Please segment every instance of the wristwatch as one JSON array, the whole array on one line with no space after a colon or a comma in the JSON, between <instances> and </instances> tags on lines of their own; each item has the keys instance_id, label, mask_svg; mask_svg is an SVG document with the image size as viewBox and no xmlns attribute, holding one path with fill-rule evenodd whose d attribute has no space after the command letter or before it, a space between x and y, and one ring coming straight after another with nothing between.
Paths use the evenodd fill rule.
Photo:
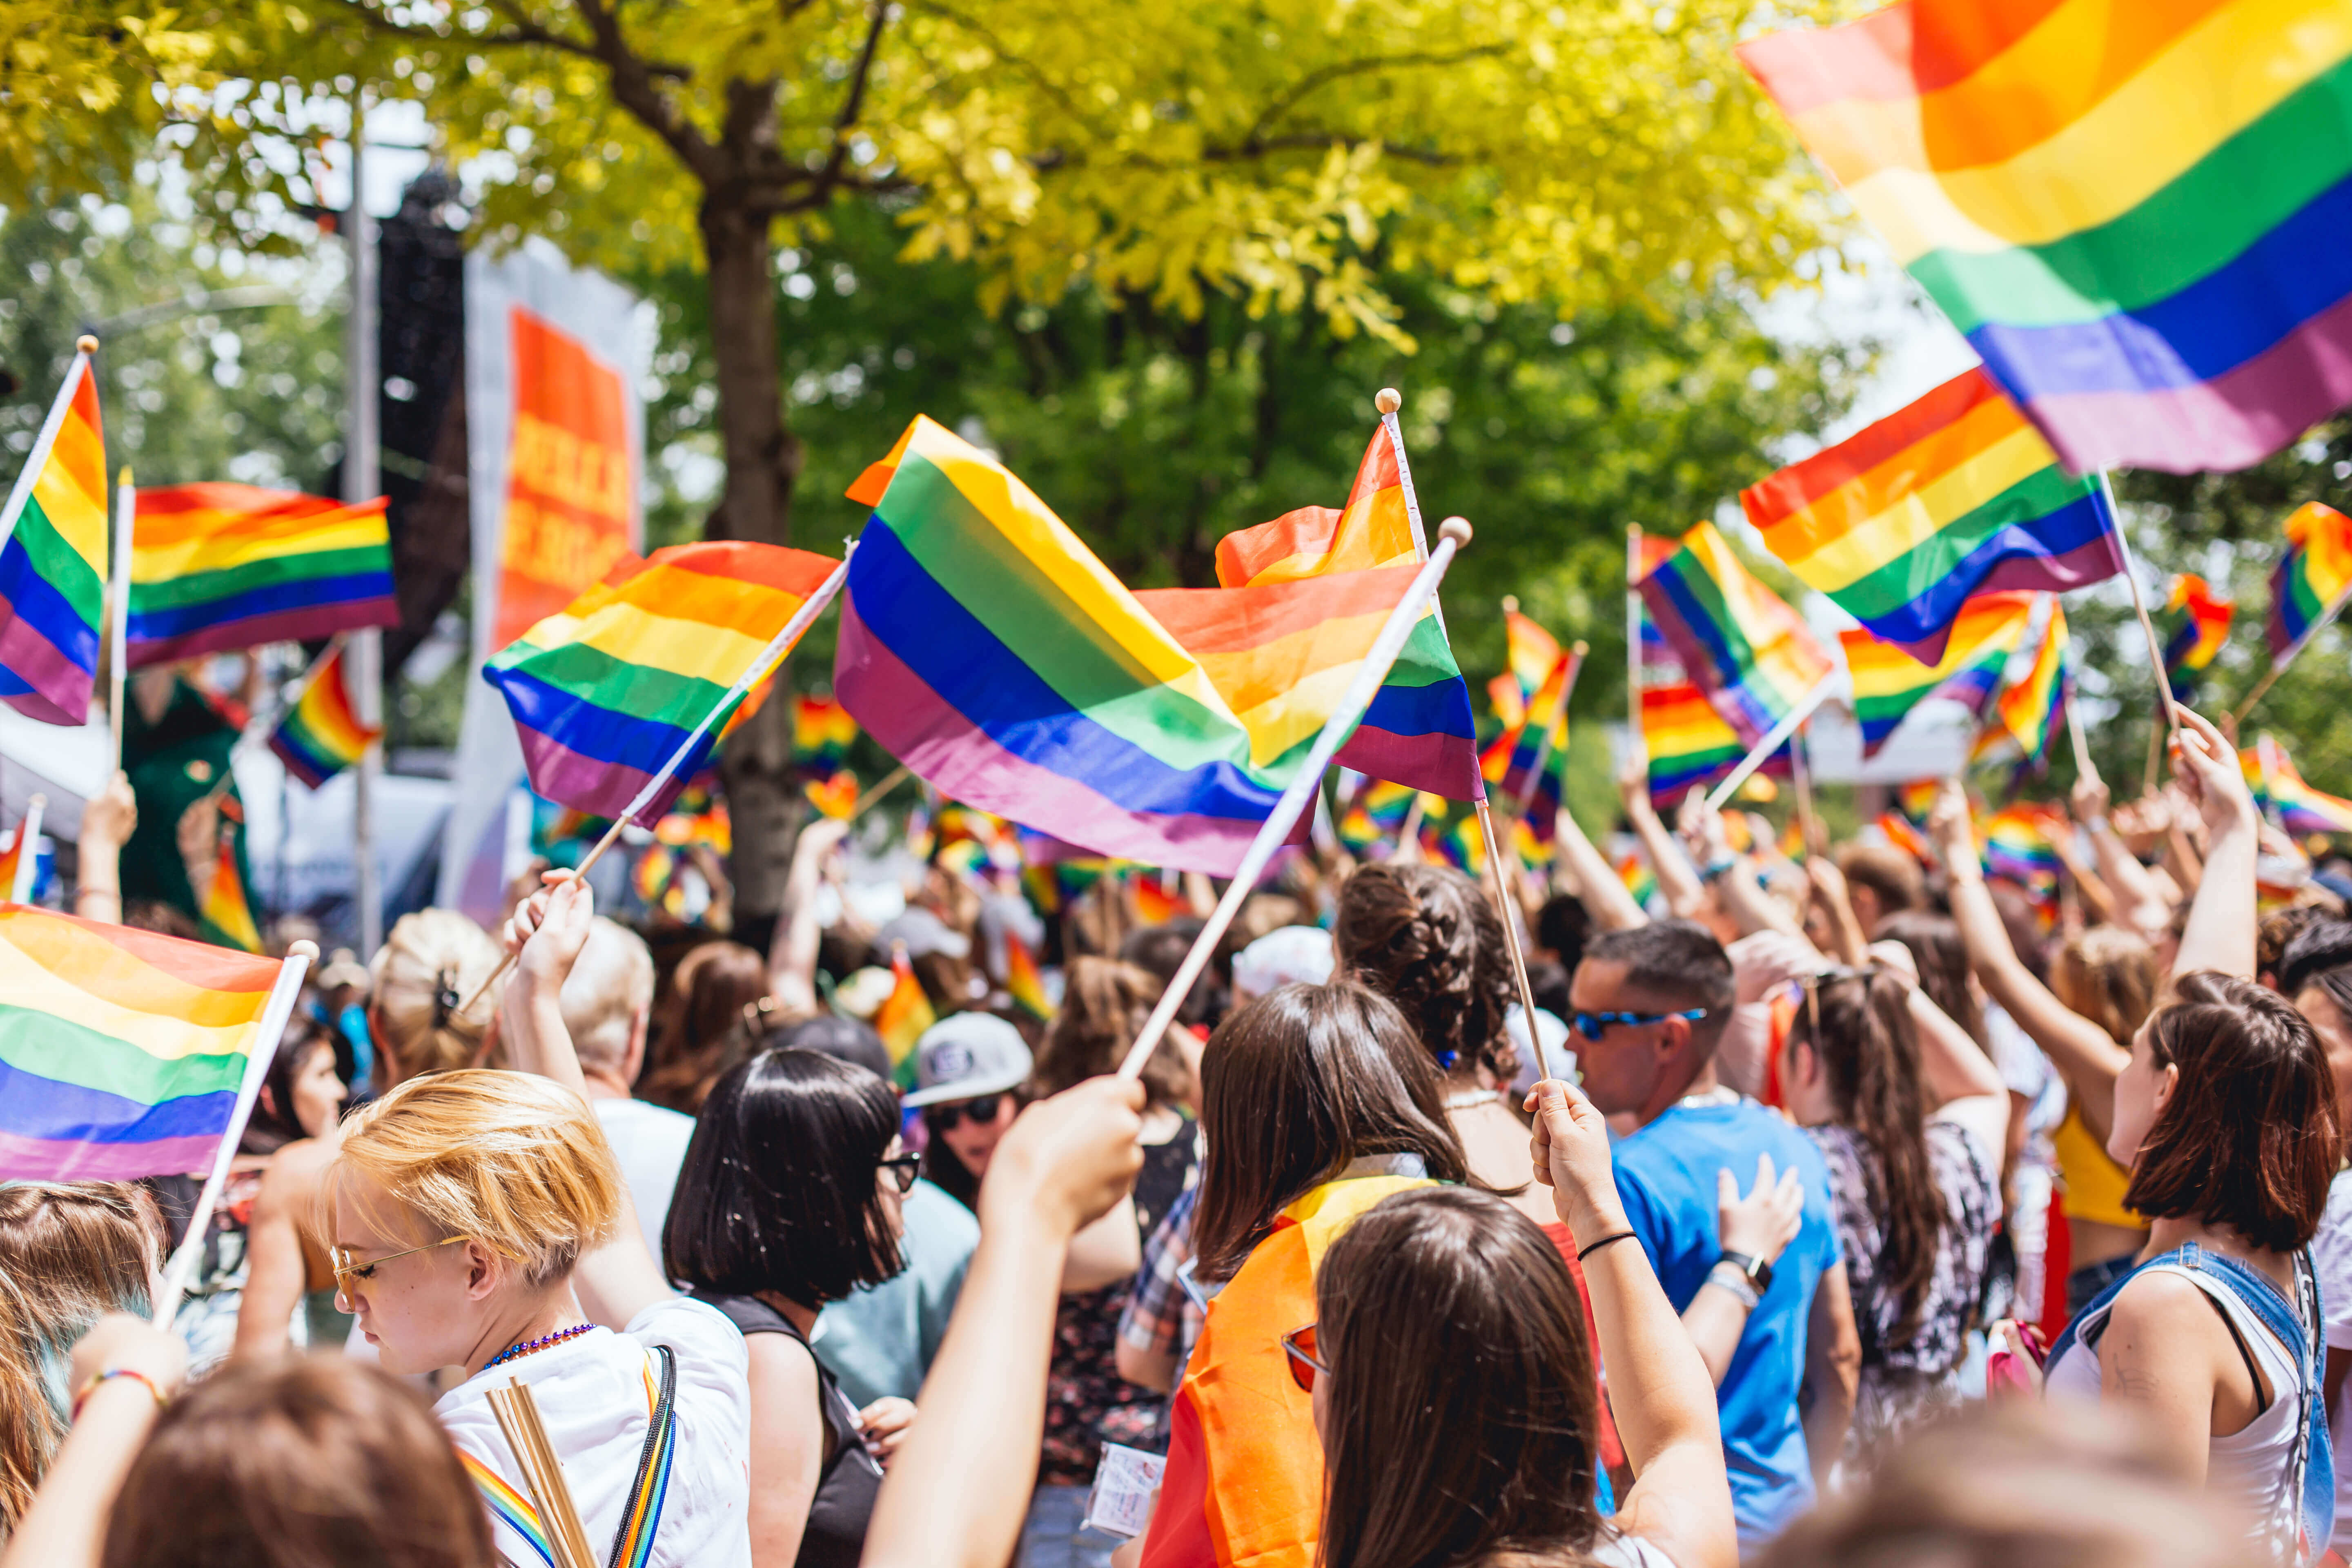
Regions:
<instances>
[{"instance_id":1,"label":"wristwatch","mask_svg":"<svg viewBox=\"0 0 2352 1568\"><path fill-rule=\"evenodd\" d=\"M1717 1264L1730 1264L1745 1278L1759 1296L1769 1289L1773 1275L1772 1264L1763 1259L1739 1251L1727 1249L1720 1254Z\"/></svg>"}]
</instances>

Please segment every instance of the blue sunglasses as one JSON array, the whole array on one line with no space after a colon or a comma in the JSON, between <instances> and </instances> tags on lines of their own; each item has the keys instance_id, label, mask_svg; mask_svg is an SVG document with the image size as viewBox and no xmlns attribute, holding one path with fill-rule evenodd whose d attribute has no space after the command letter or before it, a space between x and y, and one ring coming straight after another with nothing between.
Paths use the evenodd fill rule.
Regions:
<instances>
[{"instance_id":1,"label":"blue sunglasses","mask_svg":"<svg viewBox=\"0 0 2352 1568\"><path fill-rule=\"evenodd\" d=\"M1607 1028L1613 1026L1643 1026L1672 1019L1696 1021L1707 1016L1707 1009L1701 1008L1657 1014L1643 1014L1627 1012L1574 1013L1570 1020L1572 1029L1578 1037L1597 1042Z\"/></svg>"}]
</instances>

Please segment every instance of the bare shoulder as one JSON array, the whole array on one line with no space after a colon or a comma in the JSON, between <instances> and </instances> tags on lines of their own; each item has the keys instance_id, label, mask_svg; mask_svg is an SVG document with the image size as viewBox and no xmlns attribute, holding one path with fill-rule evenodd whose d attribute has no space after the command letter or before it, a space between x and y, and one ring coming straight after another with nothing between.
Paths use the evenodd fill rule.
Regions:
<instances>
[{"instance_id":1,"label":"bare shoulder","mask_svg":"<svg viewBox=\"0 0 2352 1568\"><path fill-rule=\"evenodd\" d=\"M2111 1308L2106 1340L2126 1346L2160 1337L2165 1349L2175 1353L2184 1346L2183 1335L2209 1333L2218 1338L2227 1335L2205 1291L2189 1279L2171 1269L2151 1269L2130 1280L2118 1293Z\"/></svg>"},{"instance_id":2,"label":"bare shoulder","mask_svg":"<svg viewBox=\"0 0 2352 1568\"><path fill-rule=\"evenodd\" d=\"M340 1137L333 1131L323 1137L294 1141L277 1151L264 1173L256 1206L271 1211L300 1210L317 1195L340 1148Z\"/></svg>"}]
</instances>

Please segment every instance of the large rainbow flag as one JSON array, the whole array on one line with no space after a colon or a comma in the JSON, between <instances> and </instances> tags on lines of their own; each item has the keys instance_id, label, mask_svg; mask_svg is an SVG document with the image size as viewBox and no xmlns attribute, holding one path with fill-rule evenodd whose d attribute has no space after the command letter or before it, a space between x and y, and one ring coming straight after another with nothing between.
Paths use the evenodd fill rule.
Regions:
<instances>
[{"instance_id":1,"label":"large rainbow flag","mask_svg":"<svg viewBox=\"0 0 2352 1568\"><path fill-rule=\"evenodd\" d=\"M1906 650L1861 629L1840 633L1853 689L1855 713L1863 732L1865 756L1875 755L1916 705L1931 697L1958 702L1980 717L1999 686L2011 654L2021 645L2031 617L2034 595L2021 591L1980 595L1964 605L1940 661L1925 666Z\"/></svg>"},{"instance_id":2,"label":"large rainbow flag","mask_svg":"<svg viewBox=\"0 0 2352 1568\"><path fill-rule=\"evenodd\" d=\"M0 905L0 1180L126 1180L204 1170L212 1163L257 1051L274 1052L284 1011L272 1019L269 1003L281 971L278 961L19 905Z\"/></svg>"},{"instance_id":3,"label":"large rainbow flag","mask_svg":"<svg viewBox=\"0 0 2352 1568\"><path fill-rule=\"evenodd\" d=\"M138 489L130 579L126 661L132 668L278 640L314 641L344 630L398 624L383 497L352 506L305 494L222 481Z\"/></svg>"},{"instance_id":4,"label":"large rainbow flag","mask_svg":"<svg viewBox=\"0 0 2352 1568\"><path fill-rule=\"evenodd\" d=\"M2352 833L2352 802L2324 793L2305 783L2283 748L2266 735L2258 745L2240 750L2242 769L2259 809L2286 831L2297 835Z\"/></svg>"},{"instance_id":5,"label":"large rainbow flag","mask_svg":"<svg viewBox=\"0 0 2352 1568\"><path fill-rule=\"evenodd\" d=\"M383 732L382 726L368 726L360 720L347 688L345 647L339 645L327 653L296 702L270 735L268 744L291 774L314 790L359 759Z\"/></svg>"},{"instance_id":6,"label":"large rainbow flag","mask_svg":"<svg viewBox=\"0 0 2352 1568\"><path fill-rule=\"evenodd\" d=\"M1235 531L1220 540L1216 554L1219 584L1229 589L1326 578L1339 574L1418 564L1427 554L1411 503L1393 418L1388 418L1373 432L1344 508L1303 507L1268 522ZM1426 791L1466 801L1482 794L1475 723L1467 690L1434 604L1418 624L1351 738L1338 754L1339 764Z\"/></svg>"},{"instance_id":7,"label":"large rainbow flag","mask_svg":"<svg viewBox=\"0 0 2352 1568\"><path fill-rule=\"evenodd\" d=\"M2163 638L2166 675L2177 699L2187 702L2193 692L2196 674L2210 666L2225 641L2234 616L2234 604L2218 596L2201 575L2181 574L2173 578L2166 605L2153 619Z\"/></svg>"},{"instance_id":8,"label":"large rainbow flag","mask_svg":"<svg viewBox=\"0 0 2352 1568\"><path fill-rule=\"evenodd\" d=\"M1414 564L1280 580L1252 587L1129 593L1029 488L997 462L927 417L918 417L886 462L887 484L849 566L834 684L838 699L883 747L947 795L1104 855L1226 875L1238 865L1419 570Z\"/></svg>"},{"instance_id":9,"label":"large rainbow flag","mask_svg":"<svg viewBox=\"0 0 2352 1568\"><path fill-rule=\"evenodd\" d=\"M1677 803L1688 788L1721 775L1745 757L1748 746L1695 684L1685 682L1664 686L1645 685L1641 693L1643 742L1647 751L1649 788L1654 798L1662 803Z\"/></svg>"},{"instance_id":10,"label":"large rainbow flag","mask_svg":"<svg viewBox=\"0 0 2352 1568\"><path fill-rule=\"evenodd\" d=\"M1741 57L1863 214L2077 473L2126 465L2177 472L2247 468L2352 400L2352 16L2333 0L1903 0L1837 28L1770 35L1740 47Z\"/></svg>"},{"instance_id":11,"label":"large rainbow flag","mask_svg":"<svg viewBox=\"0 0 2352 1568\"><path fill-rule=\"evenodd\" d=\"M1759 742L1834 671L1834 663L1793 609L1751 575L1712 524L1703 522L1684 535L1679 548L1650 570L1639 584L1643 605L1683 664L1685 673L1748 746Z\"/></svg>"},{"instance_id":12,"label":"large rainbow flag","mask_svg":"<svg viewBox=\"0 0 2352 1568\"><path fill-rule=\"evenodd\" d=\"M0 514L0 700L27 717L49 723L79 726L85 721L95 678L109 548L106 476L99 397L88 350L79 348Z\"/></svg>"},{"instance_id":13,"label":"large rainbow flag","mask_svg":"<svg viewBox=\"0 0 2352 1568\"><path fill-rule=\"evenodd\" d=\"M1980 367L1970 370L1854 436L1780 471L1742 493L1743 508L1769 548L1799 579L1825 595L1879 637L1911 649L1924 663L1939 661L1952 623L1971 595L1993 590L2063 590L2103 580L2123 570L2112 514L2095 479L2069 478L2051 447Z\"/></svg>"},{"instance_id":14,"label":"large rainbow flag","mask_svg":"<svg viewBox=\"0 0 2352 1568\"><path fill-rule=\"evenodd\" d=\"M2053 596L2049 605L2049 616L2028 673L2001 693L1992 721L1980 734L1971 754L1979 759L2006 749L2007 742L2014 742L2025 763L2041 764L2051 738L2062 720L2067 687L2069 634L2063 608Z\"/></svg>"},{"instance_id":15,"label":"large rainbow flag","mask_svg":"<svg viewBox=\"0 0 2352 1568\"><path fill-rule=\"evenodd\" d=\"M808 552L742 541L667 546L644 560L627 558L564 610L540 622L486 663L483 677L501 691L515 720L533 790L543 797L593 816L616 819L704 718L720 707L731 687L839 563ZM719 712L697 746L638 816L650 826L708 760L729 722L750 709L750 697Z\"/></svg>"},{"instance_id":16,"label":"large rainbow flag","mask_svg":"<svg viewBox=\"0 0 2352 1568\"><path fill-rule=\"evenodd\" d=\"M2272 576L2272 602L2266 635L2274 663L2284 662L2352 585L2352 518L2316 501L2305 504L2289 516L2284 527L2289 548Z\"/></svg>"}]
</instances>

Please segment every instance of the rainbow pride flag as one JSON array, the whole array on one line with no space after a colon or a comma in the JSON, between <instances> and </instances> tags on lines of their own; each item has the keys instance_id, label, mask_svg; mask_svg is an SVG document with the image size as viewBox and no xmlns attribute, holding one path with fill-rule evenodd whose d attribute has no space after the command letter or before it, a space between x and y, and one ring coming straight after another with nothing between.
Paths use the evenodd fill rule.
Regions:
<instances>
[{"instance_id":1,"label":"rainbow pride flag","mask_svg":"<svg viewBox=\"0 0 2352 1568\"><path fill-rule=\"evenodd\" d=\"M1876 754L1916 705L1932 697L1959 702L1980 717L1998 687L2011 653L2021 645L2031 617L2033 596L2021 591L1980 595L1968 602L1955 622L1941 659L1932 665L1924 665L1906 649L1881 639L1865 630L1846 630L1840 635L1853 689L1855 713L1863 731L1865 757Z\"/></svg>"},{"instance_id":2,"label":"rainbow pride flag","mask_svg":"<svg viewBox=\"0 0 2352 1568\"><path fill-rule=\"evenodd\" d=\"M1979 366L1843 442L1788 467L1743 492L1742 507L1769 549L1801 581L1827 595L1880 638L1911 649L1923 662L1938 662L1952 624L1970 596L1995 590L2063 590L2104 580L2123 569L2112 514L2095 479L2069 478L2049 444Z\"/></svg>"},{"instance_id":3,"label":"rainbow pride flag","mask_svg":"<svg viewBox=\"0 0 2352 1568\"><path fill-rule=\"evenodd\" d=\"M352 506L309 495L225 481L138 489L130 576L126 661L132 668L278 640L314 641L344 630L397 625L384 497Z\"/></svg>"},{"instance_id":4,"label":"rainbow pride flag","mask_svg":"<svg viewBox=\"0 0 2352 1568\"><path fill-rule=\"evenodd\" d=\"M845 819L851 815L860 793L858 782L854 774L845 769L825 779L809 779L803 783L803 796L822 816L837 820Z\"/></svg>"},{"instance_id":5,"label":"rainbow pride flag","mask_svg":"<svg viewBox=\"0 0 2352 1568\"><path fill-rule=\"evenodd\" d=\"M1621 881L1638 905L1646 910L1659 893L1659 886L1656 877L1648 865L1637 857L1628 856L1619 861L1616 870Z\"/></svg>"},{"instance_id":6,"label":"rainbow pride flag","mask_svg":"<svg viewBox=\"0 0 2352 1568\"><path fill-rule=\"evenodd\" d=\"M278 962L119 925L98 923L21 905L0 906L0 1180L128 1180L206 1169L231 1124L240 1086L261 1054L274 1053L285 1010L269 1006L281 971Z\"/></svg>"},{"instance_id":7,"label":"rainbow pride flag","mask_svg":"<svg viewBox=\"0 0 2352 1568\"><path fill-rule=\"evenodd\" d=\"M1231 589L1328 578L1339 574L1415 565L1427 556L1414 514L1393 418L1374 430L1344 508L1306 507L1222 538L1216 554L1219 584ZM1337 755L1339 764L1433 793L1467 801L1483 793L1475 725L1468 693L1434 605L1421 619L1355 731Z\"/></svg>"},{"instance_id":8,"label":"rainbow pride flag","mask_svg":"<svg viewBox=\"0 0 2352 1568\"><path fill-rule=\"evenodd\" d=\"M1740 47L1741 58L1793 122L1800 136L2077 474L2123 465L2179 472L2240 469L2271 455L2352 399L2352 21L2336 0L1904 0L1836 28L1770 35Z\"/></svg>"},{"instance_id":9,"label":"rainbow pride flag","mask_svg":"<svg viewBox=\"0 0 2352 1568\"><path fill-rule=\"evenodd\" d=\"M216 833L213 868L197 903L199 931L208 939L249 952L260 952L264 943L251 905L239 861L239 845L243 833L241 806L232 795L220 800L221 823Z\"/></svg>"},{"instance_id":10,"label":"rainbow pride flag","mask_svg":"<svg viewBox=\"0 0 2352 1568\"><path fill-rule=\"evenodd\" d=\"M1539 843L1550 843L1555 816L1563 795L1569 736L1566 700L1576 674L1577 656L1567 652L1558 659L1528 702L1527 720L1513 736L1499 784L1503 792L1526 805L1521 817L1531 826Z\"/></svg>"},{"instance_id":11,"label":"rainbow pride flag","mask_svg":"<svg viewBox=\"0 0 2352 1568\"><path fill-rule=\"evenodd\" d=\"M1036 962L1027 946L1016 933L1007 930L1004 934L1006 974L1005 988L1015 1005L1040 1022L1050 1022L1056 1011L1047 994Z\"/></svg>"},{"instance_id":12,"label":"rainbow pride flag","mask_svg":"<svg viewBox=\"0 0 2352 1568\"><path fill-rule=\"evenodd\" d=\"M895 984L877 1008L871 1022L889 1055L901 1087L912 1087L916 1069L913 1048L922 1034L937 1021L934 1010L913 971L903 943L895 945L890 964Z\"/></svg>"},{"instance_id":13,"label":"rainbow pride flag","mask_svg":"<svg viewBox=\"0 0 2352 1568\"><path fill-rule=\"evenodd\" d=\"M833 779L846 767L848 752L858 733L857 724L836 700L801 694L795 700L793 751L794 767L805 780L825 781Z\"/></svg>"},{"instance_id":14,"label":"rainbow pride flag","mask_svg":"<svg viewBox=\"0 0 2352 1568\"><path fill-rule=\"evenodd\" d=\"M616 818L839 563L807 552L751 542L727 542L669 546L641 561L629 557L563 610L541 621L487 662L482 674L502 694L516 722L533 790L542 796L592 815ZM709 759L726 724L749 708L748 700L722 713L639 816L649 826Z\"/></svg>"},{"instance_id":15,"label":"rainbow pride flag","mask_svg":"<svg viewBox=\"0 0 2352 1568\"><path fill-rule=\"evenodd\" d=\"M1166 889L1160 875L1146 868L1125 878L1137 919L1145 925L1162 924L1190 912L1189 906L1179 897Z\"/></svg>"},{"instance_id":16,"label":"rainbow pride flag","mask_svg":"<svg viewBox=\"0 0 2352 1568\"><path fill-rule=\"evenodd\" d=\"M343 769L358 762L369 745L382 735L382 727L362 724L347 689L345 648L340 645L328 653L296 702L273 731L268 743L291 773L314 791Z\"/></svg>"},{"instance_id":17,"label":"rainbow pride flag","mask_svg":"<svg viewBox=\"0 0 2352 1568\"><path fill-rule=\"evenodd\" d=\"M1555 638L1538 624L1512 606L1505 612L1507 668L1488 684L1497 720L1507 731L1518 729L1538 692L1565 652ZM1487 782L1493 783L1497 775L1489 775Z\"/></svg>"},{"instance_id":18,"label":"rainbow pride flag","mask_svg":"<svg viewBox=\"0 0 2352 1568\"><path fill-rule=\"evenodd\" d=\"M42 812L42 803L36 801L26 814L10 832L7 847L0 853L0 902L29 899L31 887L18 888L20 879L29 882L37 858L32 852L38 835Z\"/></svg>"},{"instance_id":19,"label":"rainbow pride flag","mask_svg":"<svg viewBox=\"0 0 2352 1568\"><path fill-rule=\"evenodd\" d=\"M1915 825L1900 812L1885 812L1875 817L1875 825L1890 845L1909 854L1923 866L1932 869L1940 864L1937 855Z\"/></svg>"},{"instance_id":20,"label":"rainbow pride flag","mask_svg":"<svg viewBox=\"0 0 2352 1568\"><path fill-rule=\"evenodd\" d=\"M2240 750L2241 766L2259 809L2286 831L2294 835L2352 833L2352 802L2316 790L2304 781L2284 749L2267 736L2259 745Z\"/></svg>"},{"instance_id":21,"label":"rainbow pride flag","mask_svg":"<svg viewBox=\"0 0 2352 1568\"><path fill-rule=\"evenodd\" d=\"M2181 574L2172 580L2166 606L2152 619L2163 639L2166 673L2177 699L2188 701L2193 690L2196 674L2210 666L2224 643L2235 614L2232 602L2219 597L2201 575Z\"/></svg>"},{"instance_id":22,"label":"rainbow pride flag","mask_svg":"<svg viewBox=\"0 0 2352 1568\"><path fill-rule=\"evenodd\" d=\"M2054 893L2063 864L2049 837L2055 826L2045 807L2016 805L1996 812L1979 825L1983 845L1983 868L1988 876L2006 878L2035 893Z\"/></svg>"},{"instance_id":23,"label":"rainbow pride flag","mask_svg":"<svg viewBox=\"0 0 2352 1568\"><path fill-rule=\"evenodd\" d=\"M1028 487L989 457L927 417L918 417L887 460L888 481L850 563L834 682L836 696L879 743L944 793L1105 855L1227 875L1240 861L1419 570L1412 564L1229 588L1129 592Z\"/></svg>"},{"instance_id":24,"label":"rainbow pride flag","mask_svg":"<svg viewBox=\"0 0 2352 1568\"><path fill-rule=\"evenodd\" d=\"M1643 735L1648 756L1648 782L1652 796L1662 803L1678 802L1689 787L1722 774L1744 758L1748 746L1695 684L1685 682L1663 686L1645 686L1642 692Z\"/></svg>"},{"instance_id":25,"label":"rainbow pride flag","mask_svg":"<svg viewBox=\"0 0 2352 1568\"><path fill-rule=\"evenodd\" d=\"M2352 590L2352 519L2321 502L2308 502L2290 515L2284 525L2289 548L2272 576L2272 603L2266 635L2274 664L2284 662L2347 590Z\"/></svg>"},{"instance_id":26,"label":"rainbow pride flag","mask_svg":"<svg viewBox=\"0 0 2352 1568\"><path fill-rule=\"evenodd\" d=\"M1835 669L1832 659L1793 610L1750 574L1712 524L1703 522L1684 535L1679 548L1652 569L1639 584L1643 605L1683 664L1685 672L1748 745L1755 744L1798 707Z\"/></svg>"},{"instance_id":27,"label":"rainbow pride flag","mask_svg":"<svg viewBox=\"0 0 2352 1568\"><path fill-rule=\"evenodd\" d=\"M1984 759L2013 742L2026 763L2040 764L2053 734L2063 721L2063 705L2067 679L2069 635L2063 609L2054 597L2051 600L2049 617L2028 673L2001 693L1992 722L1981 732L1972 752L1973 759Z\"/></svg>"},{"instance_id":28,"label":"rainbow pride flag","mask_svg":"<svg viewBox=\"0 0 2352 1568\"><path fill-rule=\"evenodd\" d=\"M31 719L77 727L85 722L95 678L109 548L105 462L98 393L88 351L79 350L0 514L0 700Z\"/></svg>"}]
</instances>

